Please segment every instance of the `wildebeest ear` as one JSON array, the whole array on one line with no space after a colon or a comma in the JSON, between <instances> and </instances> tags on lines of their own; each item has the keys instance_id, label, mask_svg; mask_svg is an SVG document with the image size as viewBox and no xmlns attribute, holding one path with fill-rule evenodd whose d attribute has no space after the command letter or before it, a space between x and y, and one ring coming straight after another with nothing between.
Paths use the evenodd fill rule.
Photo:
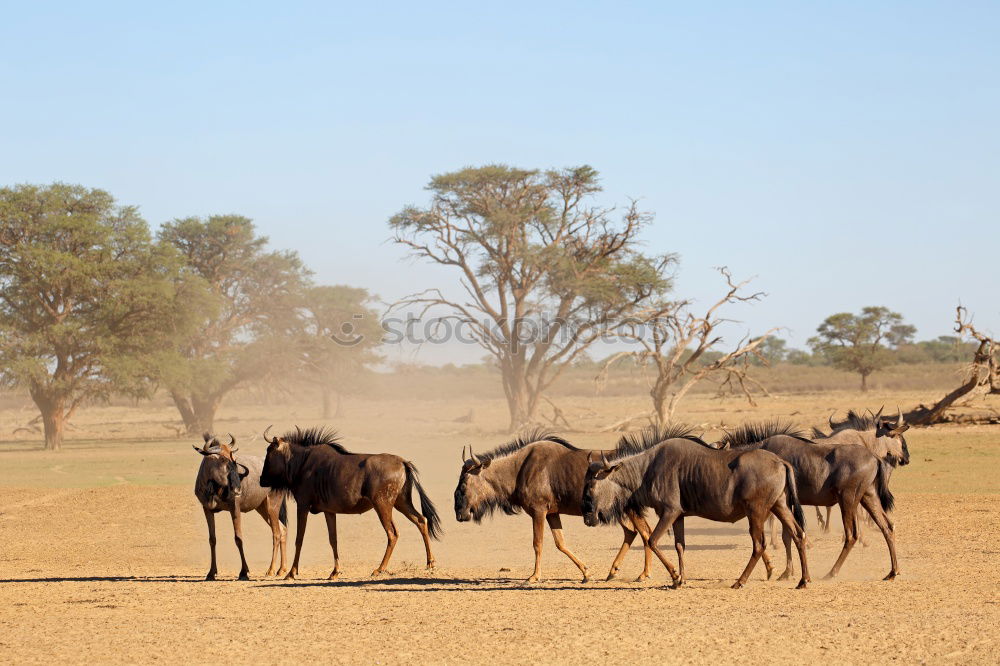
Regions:
<instances>
[{"instance_id":1,"label":"wildebeest ear","mask_svg":"<svg viewBox=\"0 0 1000 666\"><path fill-rule=\"evenodd\" d=\"M901 435L910 428L910 424L904 424L903 426L896 428L892 429L889 434L893 437L897 437Z\"/></svg>"},{"instance_id":2,"label":"wildebeest ear","mask_svg":"<svg viewBox=\"0 0 1000 666\"><path fill-rule=\"evenodd\" d=\"M249 475L249 470L246 466L234 461L234 463L237 467L238 470L239 476L241 480L245 478ZM242 472L239 472L240 469L242 469Z\"/></svg>"},{"instance_id":3,"label":"wildebeest ear","mask_svg":"<svg viewBox=\"0 0 1000 666\"><path fill-rule=\"evenodd\" d=\"M479 465L480 469L484 469L488 468L491 464L492 462L492 458L488 458L484 459L480 459L480 463Z\"/></svg>"}]
</instances>

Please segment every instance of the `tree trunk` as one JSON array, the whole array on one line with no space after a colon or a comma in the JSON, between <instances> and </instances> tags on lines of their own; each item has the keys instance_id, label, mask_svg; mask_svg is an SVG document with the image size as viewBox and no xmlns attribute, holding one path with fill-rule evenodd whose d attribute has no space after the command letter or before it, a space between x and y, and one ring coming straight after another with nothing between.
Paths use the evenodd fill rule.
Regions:
<instances>
[{"instance_id":1,"label":"tree trunk","mask_svg":"<svg viewBox=\"0 0 1000 666\"><path fill-rule=\"evenodd\" d=\"M38 408L43 422L44 436L45 440L44 445L46 450L57 451L61 449L66 419L65 400L64 396L51 396L39 391L30 391L33 400Z\"/></svg>"},{"instance_id":2,"label":"tree trunk","mask_svg":"<svg viewBox=\"0 0 1000 666\"><path fill-rule=\"evenodd\" d=\"M671 416L668 409L667 402L667 393L665 385L661 387L659 380L654 385L650 392L653 404L653 415L655 425L661 426L666 424L669 420Z\"/></svg>"},{"instance_id":3,"label":"tree trunk","mask_svg":"<svg viewBox=\"0 0 1000 666\"><path fill-rule=\"evenodd\" d=\"M222 399L222 395L196 396L186 396L175 393L171 393L172 397L184 423L187 435L196 436L205 433L212 433L214 429L214 418Z\"/></svg>"},{"instance_id":4,"label":"tree trunk","mask_svg":"<svg viewBox=\"0 0 1000 666\"><path fill-rule=\"evenodd\" d=\"M866 393L868 390L867 381L868 373L861 373L861 392Z\"/></svg>"},{"instance_id":5,"label":"tree trunk","mask_svg":"<svg viewBox=\"0 0 1000 666\"><path fill-rule=\"evenodd\" d=\"M510 419L509 426L510 432L514 432L531 423L534 417L533 407L538 402L532 399L527 380L523 375L519 376L515 369L504 369L503 370L503 383L508 405Z\"/></svg>"}]
</instances>

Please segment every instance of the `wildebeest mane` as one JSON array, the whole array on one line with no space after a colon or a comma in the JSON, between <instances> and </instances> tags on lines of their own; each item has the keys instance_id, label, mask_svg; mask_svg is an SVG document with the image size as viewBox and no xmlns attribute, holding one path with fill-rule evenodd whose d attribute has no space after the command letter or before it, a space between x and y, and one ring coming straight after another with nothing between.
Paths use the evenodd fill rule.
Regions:
<instances>
[{"instance_id":1,"label":"wildebeest mane","mask_svg":"<svg viewBox=\"0 0 1000 666\"><path fill-rule=\"evenodd\" d=\"M306 447L320 446L325 445L333 448L342 454L351 454L340 442L340 436L334 429L318 426L304 429L297 429L293 431L286 432L281 438L293 444Z\"/></svg>"},{"instance_id":2,"label":"wildebeest mane","mask_svg":"<svg viewBox=\"0 0 1000 666\"><path fill-rule=\"evenodd\" d=\"M779 435L786 435L804 441L809 442L802 431L792 423L775 419L768 421L746 423L727 433L719 443L720 448L738 449L751 447L771 437Z\"/></svg>"},{"instance_id":3,"label":"wildebeest mane","mask_svg":"<svg viewBox=\"0 0 1000 666\"><path fill-rule=\"evenodd\" d=\"M563 438L544 428L538 427L524 432L512 440L488 452L480 454L475 454L477 458L491 460L512 454L532 443L540 441L547 441L559 444L571 450L580 450Z\"/></svg>"},{"instance_id":4,"label":"wildebeest mane","mask_svg":"<svg viewBox=\"0 0 1000 666\"><path fill-rule=\"evenodd\" d=\"M876 429L877 424L874 416L866 414L861 414L852 409L848 411L847 418L842 421L833 421L831 416L830 425L833 433L848 429L863 431Z\"/></svg>"},{"instance_id":5,"label":"wildebeest mane","mask_svg":"<svg viewBox=\"0 0 1000 666\"><path fill-rule=\"evenodd\" d=\"M709 444L703 441L700 437L693 435L694 428L686 424L678 423L673 423L668 425L650 426L636 432L627 433L621 437L613 453L607 457L609 461L618 460L647 450L668 439L683 438L696 442L707 447L712 448Z\"/></svg>"}]
</instances>

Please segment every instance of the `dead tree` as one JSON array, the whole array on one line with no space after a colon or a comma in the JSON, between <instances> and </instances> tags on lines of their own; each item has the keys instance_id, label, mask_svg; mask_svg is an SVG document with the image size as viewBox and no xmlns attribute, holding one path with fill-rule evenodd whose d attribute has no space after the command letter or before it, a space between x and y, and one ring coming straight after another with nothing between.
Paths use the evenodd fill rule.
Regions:
<instances>
[{"instance_id":1,"label":"dead tree","mask_svg":"<svg viewBox=\"0 0 1000 666\"><path fill-rule=\"evenodd\" d=\"M944 396L931 406L922 405L904 414L905 421L912 425L931 425L948 420L946 413L948 409L967 402L972 398L985 395L1000 395L1000 348L995 340L976 329L966 308L960 305L956 309L955 331L960 337L969 337L976 340L979 344L968 367L965 382Z\"/></svg>"},{"instance_id":2,"label":"dead tree","mask_svg":"<svg viewBox=\"0 0 1000 666\"><path fill-rule=\"evenodd\" d=\"M755 302L766 296L763 292L744 293L749 280L736 283L726 266L718 269L726 280L727 288L725 295L709 307L703 315L694 314L692 301L686 300L665 303L638 313L621 327L619 336L640 346L638 350L620 352L610 357L604 364L596 380L603 385L610 367L620 359L630 357L644 370L652 366L656 371L649 381L649 390L653 403L651 421L661 425L670 421L679 403L693 387L703 380L716 382L720 393L741 391L751 405L755 405L753 390L766 394L766 389L749 374L751 358L758 358L763 364L768 363L760 352L760 345L778 329L773 328L758 338L745 337L731 350L710 361L705 360L706 353L713 351L724 341L719 329L723 324L736 322L720 316L720 309L729 304Z\"/></svg>"}]
</instances>

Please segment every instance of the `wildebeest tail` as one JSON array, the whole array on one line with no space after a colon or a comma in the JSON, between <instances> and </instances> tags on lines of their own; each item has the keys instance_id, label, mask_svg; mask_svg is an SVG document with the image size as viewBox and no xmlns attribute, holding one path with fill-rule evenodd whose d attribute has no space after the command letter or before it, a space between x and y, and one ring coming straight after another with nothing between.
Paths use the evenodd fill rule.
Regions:
<instances>
[{"instance_id":1,"label":"wildebeest tail","mask_svg":"<svg viewBox=\"0 0 1000 666\"><path fill-rule=\"evenodd\" d=\"M415 465L407 460L404 464L408 481L417 491L419 496L421 508L421 513L427 521L428 530L432 538L439 540L443 532L441 525L441 520L433 503L428 496L420 483L418 473Z\"/></svg>"},{"instance_id":2,"label":"wildebeest tail","mask_svg":"<svg viewBox=\"0 0 1000 666\"><path fill-rule=\"evenodd\" d=\"M784 462L786 481L786 500L788 507L792 512L795 520L804 531L806 523L803 510L798 498L794 471L790 463Z\"/></svg>"},{"instance_id":3,"label":"wildebeest tail","mask_svg":"<svg viewBox=\"0 0 1000 666\"><path fill-rule=\"evenodd\" d=\"M888 487L888 473L886 469L888 464L880 460L878 466L876 476L876 489L879 497L880 503L884 511L889 512L894 508L894 497Z\"/></svg>"},{"instance_id":4,"label":"wildebeest tail","mask_svg":"<svg viewBox=\"0 0 1000 666\"><path fill-rule=\"evenodd\" d=\"M288 496L287 493L283 493L279 510L279 520L281 524L287 527L288 518L287 513L287 500Z\"/></svg>"}]
</instances>

